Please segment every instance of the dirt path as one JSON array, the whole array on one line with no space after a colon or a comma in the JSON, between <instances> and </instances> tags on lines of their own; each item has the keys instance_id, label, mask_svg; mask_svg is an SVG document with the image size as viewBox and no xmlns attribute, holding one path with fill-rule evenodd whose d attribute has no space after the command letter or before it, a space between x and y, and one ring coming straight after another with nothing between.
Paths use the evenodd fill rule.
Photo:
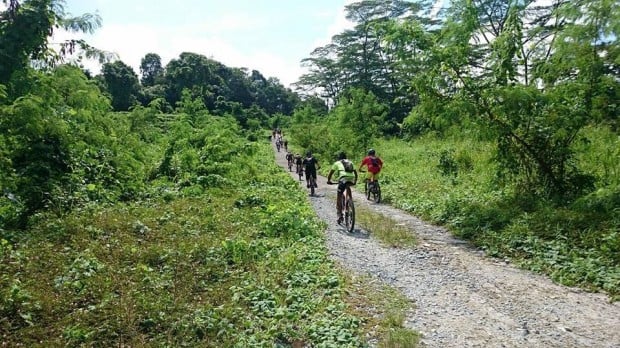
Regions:
<instances>
[{"instance_id":1,"label":"dirt path","mask_svg":"<svg viewBox=\"0 0 620 348\"><path fill-rule=\"evenodd\" d=\"M402 211L386 205L369 203L362 194L354 192L355 204L364 204L374 211L387 215L410 229L419 238L419 246L408 249L385 248L363 231L357 230L350 234L336 223L335 200L335 187L326 184L326 178L318 177L317 197L309 197L319 217L327 222L326 238L331 255L344 267L359 274L368 274L402 291L416 306L406 321L407 326L422 333L422 346L430 347L620 347L620 303L610 304L606 296L554 284L549 278L518 269L507 263L485 257L482 252L471 247L467 243L454 238L443 228L428 224ZM285 152L275 152L276 162L287 170ZM320 163L326 167L330 163ZM301 187L305 190L305 180Z\"/></svg>"}]
</instances>

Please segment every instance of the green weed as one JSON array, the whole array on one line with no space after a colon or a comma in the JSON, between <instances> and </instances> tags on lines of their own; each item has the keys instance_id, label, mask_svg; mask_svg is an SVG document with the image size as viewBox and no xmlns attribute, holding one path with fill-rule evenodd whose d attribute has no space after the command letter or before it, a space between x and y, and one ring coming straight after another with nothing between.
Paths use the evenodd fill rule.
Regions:
<instances>
[{"instance_id":1,"label":"green weed","mask_svg":"<svg viewBox=\"0 0 620 348\"><path fill-rule=\"evenodd\" d=\"M399 224L387 216L374 212L371 210L360 205L358 205L356 211L356 218L359 224L372 234L377 239L387 246L392 247L398 247L403 248L415 246L417 241L414 233L402 225Z\"/></svg>"}]
</instances>

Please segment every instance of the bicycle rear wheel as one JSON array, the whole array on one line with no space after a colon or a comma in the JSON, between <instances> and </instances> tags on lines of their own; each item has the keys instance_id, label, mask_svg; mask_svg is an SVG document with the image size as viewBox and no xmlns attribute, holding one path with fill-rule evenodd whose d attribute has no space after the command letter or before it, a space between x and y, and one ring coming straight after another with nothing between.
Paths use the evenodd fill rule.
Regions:
<instances>
[{"instance_id":1,"label":"bicycle rear wheel","mask_svg":"<svg viewBox=\"0 0 620 348\"><path fill-rule=\"evenodd\" d=\"M381 190L378 182L375 182L371 191L372 191L373 199L375 203L380 203L381 201Z\"/></svg>"},{"instance_id":2,"label":"bicycle rear wheel","mask_svg":"<svg viewBox=\"0 0 620 348\"><path fill-rule=\"evenodd\" d=\"M355 209L351 193L349 188L348 187L346 193L347 197L345 200L345 212L344 216L345 224L347 231L352 232L353 232L355 224Z\"/></svg>"}]
</instances>

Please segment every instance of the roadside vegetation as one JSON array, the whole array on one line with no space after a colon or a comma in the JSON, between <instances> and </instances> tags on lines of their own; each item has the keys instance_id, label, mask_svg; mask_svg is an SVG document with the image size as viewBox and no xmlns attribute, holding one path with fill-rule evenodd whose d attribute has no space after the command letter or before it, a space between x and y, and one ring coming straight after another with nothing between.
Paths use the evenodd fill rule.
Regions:
<instances>
[{"instance_id":1,"label":"roadside vegetation","mask_svg":"<svg viewBox=\"0 0 620 348\"><path fill-rule=\"evenodd\" d=\"M314 50L304 62L310 68L297 84L305 90L317 90L332 106L329 111L309 104L295 110L289 130L298 148L312 150L321 163L331 163L342 149L358 163L370 147L386 162L381 177L383 203L396 205L429 221L447 226L454 234L486 250L488 255L512 259L522 267L548 275L562 284L608 293L611 300L620 300L620 153L618 106L620 92L618 56L618 4L604 0L549 3L453 0L435 16L424 10L431 8L423 1L363 1L346 6L347 15L356 25L332 38L330 43Z\"/></svg>"},{"instance_id":2,"label":"roadside vegetation","mask_svg":"<svg viewBox=\"0 0 620 348\"><path fill-rule=\"evenodd\" d=\"M366 339L363 329L364 317L358 316L347 302L348 294L358 291L348 286L348 281L328 258L323 237L324 226L317 218L296 182L271 161L271 148L266 141L248 141L258 135L244 134L233 118L214 116L202 111L197 115L158 115L158 127L146 127L136 134L159 141L139 144L143 154L149 154L142 163L153 178L144 182L131 201L115 203L90 201L68 212L50 210L32 215L25 230L5 229L0 250L1 330L4 344L35 346L127 345L132 346L189 346L236 347L306 344L314 346L363 346ZM131 120L153 110L137 109L114 127L117 132L131 125ZM389 303L372 305L380 314Z\"/></svg>"}]
</instances>

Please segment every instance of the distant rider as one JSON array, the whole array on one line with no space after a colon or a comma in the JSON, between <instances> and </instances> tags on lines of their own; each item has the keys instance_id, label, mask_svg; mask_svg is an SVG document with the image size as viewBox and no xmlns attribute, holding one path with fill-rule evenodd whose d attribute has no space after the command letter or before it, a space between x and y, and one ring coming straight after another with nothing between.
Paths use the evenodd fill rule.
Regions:
<instances>
[{"instance_id":1,"label":"distant rider","mask_svg":"<svg viewBox=\"0 0 620 348\"><path fill-rule=\"evenodd\" d=\"M311 177L314 178L314 188L318 187L317 182L316 184L317 178L317 171L320 167L317 159L312 155L311 151L308 151L302 163L304 165L307 184L307 188L310 188L311 181L310 180Z\"/></svg>"},{"instance_id":2,"label":"distant rider","mask_svg":"<svg viewBox=\"0 0 620 348\"><path fill-rule=\"evenodd\" d=\"M299 154L295 154L294 159L296 167L296 173L301 175L303 172L302 166L303 160L301 155Z\"/></svg>"}]
</instances>

